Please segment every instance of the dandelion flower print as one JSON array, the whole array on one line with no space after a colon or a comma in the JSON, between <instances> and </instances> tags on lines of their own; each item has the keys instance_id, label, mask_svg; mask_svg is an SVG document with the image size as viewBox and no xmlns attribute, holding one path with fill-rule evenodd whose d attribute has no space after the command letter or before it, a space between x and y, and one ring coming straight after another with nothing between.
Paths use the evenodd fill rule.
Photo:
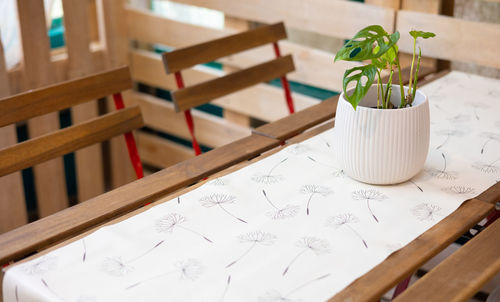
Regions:
<instances>
[{"instance_id":1,"label":"dandelion flower print","mask_svg":"<svg viewBox=\"0 0 500 302\"><path fill-rule=\"evenodd\" d=\"M459 130L447 129L443 130L441 130L436 132L436 135L441 136L445 136L445 140L439 145L436 148L436 150L438 150L447 144L447 143L451 137L460 137L464 135L464 132Z\"/></svg>"},{"instance_id":2,"label":"dandelion flower print","mask_svg":"<svg viewBox=\"0 0 500 302\"><path fill-rule=\"evenodd\" d=\"M483 132L481 135L482 137L486 138L486 140L482 146L480 153L483 154L487 144L492 141L500 142L500 134L498 133L487 132Z\"/></svg>"},{"instance_id":3,"label":"dandelion flower print","mask_svg":"<svg viewBox=\"0 0 500 302\"><path fill-rule=\"evenodd\" d=\"M76 301L77 302L94 302L98 301L96 296L88 295L81 295L81 297L80 295Z\"/></svg>"},{"instance_id":4,"label":"dandelion flower print","mask_svg":"<svg viewBox=\"0 0 500 302\"><path fill-rule=\"evenodd\" d=\"M365 247L365 248L369 248L366 242L362 236L350 225L354 224L359 223L359 218L357 218L354 214L350 213L344 213L328 218L328 219L326 223L326 226L331 227L335 229L345 226L360 239Z\"/></svg>"},{"instance_id":5,"label":"dandelion flower print","mask_svg":"<svg viewBox=\"0 0 500 302\"><path fill-rule=\"evenodd\" d=\"M308 146L300 143L297 143L287 148L287 152L294 155L299 155L307 152L311 149Z\"/></svg>"},{"instance_id":6,"label":"dandelion flower print","mask_svg":"<svg viewBox=\"0 0 500 302\"><path fill-rule=\"evenodd\" d=\"M144 257L153 251L165 242L162 240L147 250L131 259L125 261L120 257L106 257L101 267L102 271L103 271L113 276L123 276L135 269L130 264Z\"/></svg>"},{"instance_id":7,"label":"dandelion flower print","mask_svg":"<svg viewBox=\"0 0 500 302\"><path fill-rule=\"evenodd\" d=\"M487 104L479 102L473 102L469 104L473 107L473 112L476 119L476 120L480 120L480 117L478 113L478 109L487 109L491 107Z\"/></svg>"},{"instance_id":8,"label":"dandelion flower print","mask_svg":"<svg viewBox=\"0 0 500 302\"><path fill-rule=\"evenodd\" d=\"M57 258L54 256L43 256L39 258L29 262L23 265L21 269L24 273L31 275L41 275L54 269L57 267Z\"/></svg>"},{"instance_id":9,"label":"dandelion flower print","mask_svg":"<svg viewBox=\"0 0 500 302\"><path fill-rule=\"evenodd\" d=\"M459 185L454 185L456 186L445 187L447 188L442 188L442 192L443 191L447 193L461 195L471 195L476 193L475 189L471 187L467 186Z\"/></svg>"},{"instance_id":10,"label":"dandelion flower print","mask_svg":"<svg viewBox=\"0 0 500 302\"><path fill-rule=\"evenodd\" d=\"M353 192L351 197L355 200L367 201L366 202L366 204L369 211L372 216L377 223L379 222L378 218L376 217L371 208L370 203L372 201L382 201L388 198L387 197L387 196L375 190L371 189L367 190L358 190Z\"/></svg>"},{"instance_id":11,"label":"dandelion flower print","mask_svg":"<svg viewBox=\"0 0 500 302\"><path fill-rule=\"evenodd\" d=\"M240 222L247 223L246 221L236 216L227 210L224 206L228 204L232 204L235 203L236 199L234 196L225 194L213 193L215 194L208 195L201 198L200 201L204 207L208 208L216 206L218 207L227 214L232 217L240 221Z\"/></svg>"},{"instance_id":12,"label":"dandelion flower print","mask_svg":"<svg viewBox=\"0 0 500 302\"><path fill-rule=\"evenodd\" d=\"M208 184L214 186L224 186L228 185L229 181L228 180L224 178L219 177L209 182Z\"/></svg>"},{"instance_id":13,"label":"dandelion flower print","mask_svg":"<svg viewBox=\"0 0 500 302\"><path fill-rule=\"evenodd\" d=\"M180 280L189 280L193 281L197 279L204 271L204 267L203 266L198 260L194 259L188 259L184 261L180 261L175 264L175 266L178 270L178 275Z\"/></svg>"},{"instance_id":14,"label":"dandelion flower print","mask_svg":"<svg viewBox=\"0 0 500 302\"><path fill-rule=\"evenodd\" d=\"M305 185L301 187L300 192L302 194L309 195L306 208L306 214L309 215L310 211L310 204L314 196L318 194L324 197L329 196L327 195L333 194L333 191L329 188L325 186L317 185Z\"/></svg>"},{"instance_id":15,"label":"dandelion flower print","mask_svg":"<svg viewBox=\"0 0 500 302\"><path fill-rule=\"evenodd\" d=\"M240 243L251 243L251 246L238 258L227 265L226 268L231 267L245 257L254 247L258 245L267 246L273 245L277 238L276 236L270 233L265 232L261 231L254 231L238 236Z\"/></svg>"},{"instance_id":16,"label":"dandelion flower print","mask_svg":"<svg viewBox=\"0 0 500 302\"><path fill-rule=\"evenodd\" d=\"M293 258L283 272L282 274L284 277L289 270L293 263L295 263L297 259L305 253L309 251L315 254L316 256L327 253L330 253L329 243L325 240L310 236L305 236L300 239L295 245L301 249L299 253Z\"/></svg>"},{"instance_id":17,"label":"dandelion flower print","mask_svg":"<svg viewBox=\"0 0 500 302\"><path fill-rule=\"evenodd\" d=\"M219 298L219 302L225 301L224 300L224 299L229 289L229 288L231 281L231 275L229 275L227 279L226 284L224 288L224 290L220 299Z\"/></svg>"},{"instance_id":18,"label":"dandelion flower print","mask_svg":"<svg viewBox=\"0 0 500 302\"><path fill-rule=\"evenodd\" d=\"M258 298L258 302L300 302L303 300L297 299L292 299L287 297L283 295L279 292L275 290L271 290L269 291L268 291L263 295Z\"/></svg>"},{"instance_id":19,"label":"dandelion flower print","mask_svg":"<svg viewBox=\"0 0 500 302\"><path fill-rule=\"evenodd\" d=\"M120 277L125 275L133 271L134 269L133 267L127 264L123 261L121 257L106 257L101 267L102 271L108 274L116 277Z\"/></svg>"},{"instance_id":20,"label":"dandelion flower print","mask_svg":"<svg viewBox=\"0 0 500 302\"><path fill-rule=\"evenodd\" d=\"M200 277L204 272L204 266L196 259L191 258L183 261L179 261L174 264L174 269L161 274L156 275L139 281L131 284L124 289L129 290L150 281L166 277L172 275L176 275L180 281L185 280L194 281Z\"/></svg>"},{"instance_id":21,"label":"dandelion flower print","mask_svg":"<svg viewBox=\"0 0 500 302\"><path fill-rule=\"evenodd\" d=\"M433 204L425 203L421 203L411 209L412 214L419 220L422 221L434 221L436 215L440 215L441 207L438 206Z\"/></svg>"},{"instance_id":22,"label":"dandelion flower print","mask_svg":"<svg viewBox=\"0 0 500 302\"><path fill-rule=\"evenodd\" d=\"M465 114L459 114L450 118L448 118L448 121L452 122L450 123L455 123L460 124L466 122L470 120L470 116Z\"/></svg>"},{"instance_id":23,"label":"dandelion flower print","mask_svg":"<svg viewBox=\"0 0 500 302\"><path fill-rule=\"evenodd\" d=\"M262 190L264 196L266 200L273 208L273 210L266 212L267 216L274 220L278 220L295 217L298 214L299 206L293 205L288 204L282 207L279 207L274 204L270 199L267 194L265 190Z\"/></svg>"},{"instance_id":24,"label":"dandelion flower print","mask_svg":"<svg viewBox=\"0 0 500 302\"><path fill-rule=\"evenodd\" d=\"M330 274L326 274L321 276L314 279L308 281L296 287L289 291L285 294L282 295L279 291L275 290L273 290L267 291L264 295L259 297L258 301L261 302L296 302L303 301L300 299L294 299L290 298L290 296L304 288L309 286L313 284L330 276Z\"/></svg>"},{"instance_id":25,"label":"dandelion flower print","mask_svg":"<svg viewBox=\"0 0 500 302\"><path fill-rule=\"evenodd\" d=\"M279 174L274 174L274 170L280 166L282 164L288 160L288 157L283 159L272 167L271 168L267 173L258 173L254 175L253 175L251 179L255 182L264 184L268 185L277 183L283 180L284 178L285 177Z\"/></svg>"},{"instance_id":26,"label":"dandelion flower print","mask_svg":"<svg viewBox=\"0 0 500 302\"><path fill-rule=\"evenodd\" d=\"M500 171L500 166L494 164L500 160L500 158L497 159L489 163L486 163L479 161L472 164L472 167L484 173L491 174L499 173Z\"/></svg>"},{"instance_id":27,"label":"dandelion flower print","mask_svg":"<svg viewBox=\"0 0 500 302\"><path fill-rule=\"evenodd\" d=\"M318 164L329 168L332 169L332 175L335 177L345 177L345 172L341 169L329 164L324 163L319 161L313 157L311 156L307 156L308 159Z\"/></svg>"},{"instance_id":28,"label":"dandelion flower print","mask_svg":"<svg viewBox=\"0 0 500 302\"><path fill-rule=\"evenodd\" d=\"M182 225L187 221L186 217L176 213L171 213L164 216L156 221L155 224L156 231L160 233L172 233L176 229L181 229L190 232L199 236L211 243L214 242L208 238L200 233L190 228L188 228Z\"/></svg>"},{"instance_id":29,"label":"dandelion flower print","mask_svg":"<svg viewBox=\"0 0 500 302\"><path fill-rule=\"evenodd\" d=\"M442 169L432 168L426 169L426 172L430 174L433 177L437 179L449 180L453 180L457 178L457 174L458 173L454 172L447 171L447 161L446 157L443 152L441 154L444 162L443 167Z\"/></svg>"},{"instance_id":30,"label":"dandelion flower print","mask_svg":"<svg viewBox=\"0 0 500 302\"><path fill-rule=\"evenodd\" d=\"M419 191L424 192L421 186L419 186L416 182L411 179L407 181L409 182L415 186Z\"/></svg>"}]
</instances>

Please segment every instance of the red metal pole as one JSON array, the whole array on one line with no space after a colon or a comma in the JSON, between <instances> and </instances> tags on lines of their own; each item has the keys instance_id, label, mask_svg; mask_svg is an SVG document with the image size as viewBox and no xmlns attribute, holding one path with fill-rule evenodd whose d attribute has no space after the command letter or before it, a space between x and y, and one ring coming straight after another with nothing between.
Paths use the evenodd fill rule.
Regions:
<instances>
[{"instance_id":1,"label":"red metal pole","mask_svg":"<svg viewBox=\"0 0 500 302\"><path fill-rule=\"evenodd\" d=\"M286 77L286 75L285 75L281 77L281 83L285 93L285 96L287 104L289 111L290 114L293 114L295 111L292 97L290 88L289 83ZM276 57L281 57L281 54L279 46L277 42L274 42L273 45Z\"/></svg>"},{"instance_id":2,"label":"red metal pole","mask_svg":"<svg viewBox=\"0 0 500 302\"><path fill-rule=\"evenodd\" d=\"M192 146L195 152L196 157L197 156L201 154L201 149L198 143L194 133L194 124L192 116L190 111L189 109L184 111L185 120L189 130L192 140ZM182 76L179 70L178 72L175 72L175 77L177 85L178 88L181 89L185 87L184 84Z\"/></svg>"},{"instance_id":3,"label":"red metal pole","mask_svg":"<svg viewBox=\"0 0 500 302\"><path fill-rule=\"evenodd\" d=\"M406 290L410 282L412 275L411 275L402 281L397 285L391 300L395 299L398 296Z\"/></svg>"},{"instance_id":4,"label":"red metal pole","mask_svg":"<svg viewBox=\"0 0 500 302\"><path fill-rule=\"evenodd\" d=\"M137 180L144 177L142 165L137 148L135 140L131 131L124 134L130 158L136 174ZM125 107L121 93L114 93L113 96L115 106L117 110L121 110Z\"/></svg>"}]
</instances>

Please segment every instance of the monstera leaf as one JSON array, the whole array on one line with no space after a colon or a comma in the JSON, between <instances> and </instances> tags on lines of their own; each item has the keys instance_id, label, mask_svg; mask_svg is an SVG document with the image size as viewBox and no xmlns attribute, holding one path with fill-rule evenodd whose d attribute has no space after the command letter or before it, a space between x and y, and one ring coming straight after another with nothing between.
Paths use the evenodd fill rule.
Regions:
<instances>
[{"instance_id":1,"label":"monstera leaf","mask_svg":"<svg viewBox=\"0 0 500 302\"><path fill-rule=\"evenodd\" d=\"M357 61L368 60L380 57L390 49L400 38L399 32L396 32L390 36L380 25L373 25L365 28L360 31L339 50L336 55L334 61L340 60L353 61ZM375 53L374 50L378 45L378 49Z\"/></svg>"},{"instance_id":2,"label":"monstera leaf","mask_svg":"<svg viewBox=\"0 0 500 302\"><path fill-rule=\"evenodd\" d=\"M398 52L398 47L397 45L393 45L390 49L381 56L377 58L372 59L372 64L374 64L377 68L382 69L389 69L390 64L395 64L395 60L397 56ZM380 46L376 46L373 51L378 51L379 47Z\"/></svg>"},{"instance_id":3,"label":"monstera leaf","mask_svg":"<svg viewBox=\"0 0 500 302\"><path fill-rule=\"evenodd\" d=\"M418 39L416 38L420 37L424 39L427 39L433 37L435 37L435 34L431 32L428 32L418 31L413 30L409 32L411 36L415 39Z\"/></svg>"},{"instance_id":4,"label":"monstera leaf","mask_svg":"<svg viewBox=\"0 0 500 302\"><path fill-rule=\"evenodd\" d=\"M343 84L343 90L345 94L345 98L350 102L356 111L357 106L362 99L366 94L373 83L377 72L377 67L371 64L370 65L362 66L349 69L344 73ZM346 94L348 84L352 82L356 82L356 86L351 95ZM366 78L366 81L363 85L363 79Z\"/></svg>"}]
</instances>

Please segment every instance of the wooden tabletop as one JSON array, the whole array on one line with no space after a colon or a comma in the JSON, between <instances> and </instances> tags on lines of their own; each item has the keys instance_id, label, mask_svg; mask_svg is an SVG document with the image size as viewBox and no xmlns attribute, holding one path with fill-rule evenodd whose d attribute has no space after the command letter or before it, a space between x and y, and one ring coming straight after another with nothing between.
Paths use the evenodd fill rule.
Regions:
<instances>
[{"instance_id":1,"label":"wooden tabletop","mask_svg":"<svg viewBox=\"0 0 500 302\"><path fill-rule=\"evenodd\" d=\"M155 201L160 199L167 200L176 197L201 185L207 177L214 178L233 171L280 150L282 141L296 142L304 140L333 126L337 97L333 97L319 104L270 124L257 128L252 135L206 153L114 190L73 207L7 233L0 235L0 264L5 264L20 260L37 251L46 252L84 236L105 224L115 223L144 211L155 205ZM490 213L494 207L494 202L500 201L500 183L493 186L473 199L466 201L457 210L406 246L389 256L386 260L352 283L342 291L329 300L331 301L376 301L391 288L411 274L423 264L442 250ZM312 128L309 132L300 133Z\"/></svg>"}]
</instances>

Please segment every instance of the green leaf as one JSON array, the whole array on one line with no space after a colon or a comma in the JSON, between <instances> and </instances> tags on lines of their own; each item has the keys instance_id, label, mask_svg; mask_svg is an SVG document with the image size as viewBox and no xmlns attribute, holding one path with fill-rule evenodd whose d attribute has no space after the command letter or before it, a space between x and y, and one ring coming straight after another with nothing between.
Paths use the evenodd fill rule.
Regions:
<instances>
[{"instance_id":1,"label":"green leaf","mask_svg":"<svg viewBox=\"0 0 500 302\"><path fill-rule=\"evenodd\" d=\"M426 39L437 36L435 34L431 32L428 32L418 31L413 30L409 32L411 36L415 39L418 39L416 38L420 37L424 39Z\"/></svg>"},{"instance_id":2,"label":"green leaf","mask_svg":"<svg viewBox=\"0 0 500 302\"><path fill-rule=\"evenodd\" d=\"M343 89L345 98L350 102L356 111L357 106L362 99L366 94L373 83L377 72L377 67L371 64L367 65L358 67L346 70L344 74L343 85ZM352 82L356 82L356 86L351 95L346 94L348 84ZM367 78L365 83L363 86L362 79Z\"/></svg>"},{"instance_id":3,"label":"green leaf","mask_svg":"<svg viewBox=\"0 0 500 302\"><path fill-rule=\"evenodd\" d=\"M393 45L388 51L381 56L382 57L372 59L372 64L374 64L377 68L382 69L389 69L391 64L395 64L395 60L398 53L398 47L397 45ZM379 48L379 46L376 46L374 50L375 52L375 49Z\"/></svg>"},{"instance_id":4,"label":"green leaf","mask_svg":"<svg viewBox=\"0 0 500 302\"><path fill-rule=\"evenodd\" d=\"M353 61L357 61L368 60L380 57L392 47L400 38L399 32L396 32L390 36L380 25L371 25L361 30L338 51L334 61L340 60ZM378 46L376 51L373 50Z\"/></svg>"}]
</instances>

